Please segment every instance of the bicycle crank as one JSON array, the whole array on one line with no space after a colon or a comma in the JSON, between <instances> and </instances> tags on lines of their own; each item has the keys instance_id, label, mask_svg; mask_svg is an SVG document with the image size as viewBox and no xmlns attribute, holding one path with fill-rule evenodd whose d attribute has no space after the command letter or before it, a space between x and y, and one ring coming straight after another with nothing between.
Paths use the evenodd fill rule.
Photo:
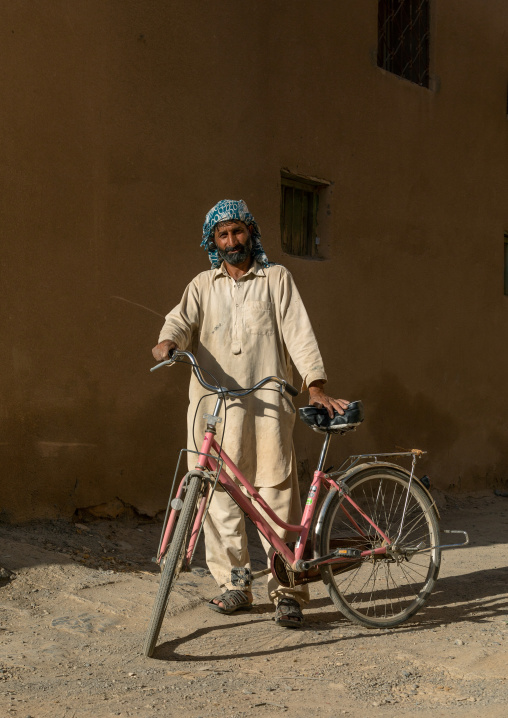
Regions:
<instances>
[{"instance_id":1,"label":"bicycle crank","mask_svg":"<svg viewBox=\"0 0 508 718\"><path fill-rule=\"evenodd\" d=\"M353 548L338 548L333 551L325 555L312 560L300 560L296 562L295 567L296 571L305 571L326 561L337 558L346 559L359 559L362 557L362 553L359 549Z\"/></svg>"}]
</instances>

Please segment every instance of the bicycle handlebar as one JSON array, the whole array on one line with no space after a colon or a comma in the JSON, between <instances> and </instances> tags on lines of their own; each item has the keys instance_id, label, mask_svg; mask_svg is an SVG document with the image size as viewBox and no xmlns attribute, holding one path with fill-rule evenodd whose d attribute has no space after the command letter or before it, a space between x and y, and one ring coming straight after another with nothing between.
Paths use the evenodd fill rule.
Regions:
<instances>
[{"instance_id":1,"label":"bicycle handlebar","mask_svg":"<svg viewBox=\"0 0 508 718\"><path fill-rule=\"evenodd\" d=\"M281 394L285 391L292 396L296 397L299 393L298 390L286 381L275 376L266 377L249 389L241 390L231 390L224 387L216 387L207 383L204 379L200 368L193 354L187 351L173 350L169 359L161 362L150 369L151 373L152 372L164 366L169 366L186 357L191 363L193 372L201 385L206 389L213 393L219 394L233 398L238 398L243 397L258 390L268 383L273 382L279 385Z\"/></svg>"}]
</instances>

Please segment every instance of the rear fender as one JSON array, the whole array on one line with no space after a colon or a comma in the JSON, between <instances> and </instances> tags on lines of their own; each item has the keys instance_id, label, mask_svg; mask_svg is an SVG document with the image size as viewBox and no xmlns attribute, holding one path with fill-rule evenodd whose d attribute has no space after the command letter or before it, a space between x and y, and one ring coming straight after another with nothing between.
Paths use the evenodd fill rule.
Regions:
<instances>
[{"instance_id":1,"label":"rear fender","mask_svg":"<svg viewBox=\"0 0 508 718\"><path fill-rule=\"evenodd\" d=\"M373 468L390 468L405 476L409 481L411 472L398 464L387 462L367 462L359 465L356 465L344 473L340 479L340 483L347 487L348 483L355 479L362 473ZM324 519L327 511L337 492L333 487L328 493L321 507L313 537L313 554L314 558L318 558ZM427 495L440 521L440 515L437 506L430 492L415 475L412 479Z\"/></svg>"}]
</instances>

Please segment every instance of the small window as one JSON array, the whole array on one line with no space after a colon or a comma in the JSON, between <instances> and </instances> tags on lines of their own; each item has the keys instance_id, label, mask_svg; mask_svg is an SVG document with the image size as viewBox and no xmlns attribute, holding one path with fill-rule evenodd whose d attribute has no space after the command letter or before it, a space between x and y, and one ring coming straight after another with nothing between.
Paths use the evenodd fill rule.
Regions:
<instances>
[{"instance_id":1,"label":"small window","mask_svg":"<svg viewBox=\"0 0 508 718\"><path fill-rule=\"evenodd\" d=\"M378 66L421 86L429 87L429 52L430 18L429 0L378 0Z\"/></svg>"},{"instance_id":2,"label":"small window","mask_svg":"<svg viewBox=\"0 0 508 718\"><path fill-rule=\"evenodd\" d=\"M505 233L504 236L504 294L508 296L508 233Z\"/></svg>"},{"instance_id":3,"label":"small window","mask_svg":"<svg viewBox=\"0 0 508 718\"><path fill-rule=\"evenodd\" d=\"M319 239L317 235L319 200L319 193L328 186L327 182L305 177L294 175L283 170L281 174L281 200L280 213L282 249L286 253L297 256L309 258L319 256Z\"/></svg>"}]
</instances>

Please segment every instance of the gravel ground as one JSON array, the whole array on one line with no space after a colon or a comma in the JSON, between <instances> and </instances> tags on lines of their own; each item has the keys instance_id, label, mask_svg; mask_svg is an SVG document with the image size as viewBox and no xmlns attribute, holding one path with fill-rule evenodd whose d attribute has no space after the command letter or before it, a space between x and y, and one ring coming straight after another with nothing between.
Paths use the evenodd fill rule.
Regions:
<instances>
[{"instance_id":1,"label":"gravel ground","mask_svg":"<svg viewBox=\"0 0 508 718\"><path fill-rule=\"evenodd\" d=\"M243 718L272 716L289 711L297 718L318 712L320 716L407 716L505 717L508 700L508 567L508 498L480 494L460 497L440 496L443 528L464 528L470 532L471 546L445 552L439 581L428 605L411 622L391 631L369 630L348 623L334 608L321 584L312 584L312 601L306 613L306 625L300 632L275 627L263 580L255 584L256 605L252 611L226 617L208 610L204 602L217 592L200 554L192 573L183 574L174 589L154 659L146 659L139 653L158 582L158 568L150 560L157 547L160 525L142 520L95 521L86 523L40 522L24 525L0 525L0 564L15 575L0 574L0 716L68 718L123 716L167 716ZM255 569L264 564L259 543L254 536L252 554Z\"/></svg>"}]
</instances>

